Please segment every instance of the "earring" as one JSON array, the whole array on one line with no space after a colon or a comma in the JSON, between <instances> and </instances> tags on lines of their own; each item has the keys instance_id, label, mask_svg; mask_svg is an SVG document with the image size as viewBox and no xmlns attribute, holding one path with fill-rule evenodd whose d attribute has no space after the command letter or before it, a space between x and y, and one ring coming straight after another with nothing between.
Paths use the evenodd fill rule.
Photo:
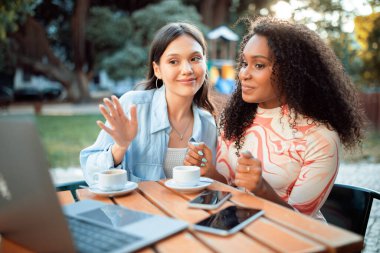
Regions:
<instances>
[{"instance_id":1,"label":"earring","mask_svg":"<svg viewBox=\"0 0 380 253\"><path fill-rule=\"evenodd\" d=\"M156 89L159 89L158 84L158 80L160 79L156 78L155 85L156 83Z\"/></svg>"}]
</instances>

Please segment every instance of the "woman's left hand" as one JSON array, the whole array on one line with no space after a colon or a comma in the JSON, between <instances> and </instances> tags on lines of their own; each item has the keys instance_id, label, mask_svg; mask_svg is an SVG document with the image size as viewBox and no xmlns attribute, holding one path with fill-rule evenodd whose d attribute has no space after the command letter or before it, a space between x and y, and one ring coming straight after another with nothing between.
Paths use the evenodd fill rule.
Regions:
<instances>
[{"instance_id":1,"label":"woman's left hand","mask_svg":"<svg viewBox=\"0 0 380 253\"><path fill-rule=\"evenodd\" d=\"M189 166L199 166L201 171L201 176L207 175L206 174L212 166L212 152L208 146L204 143L203 142L197 143L193 143L189 142L188 145L188 150L184 160L183 164Z\"/></svg>"},{"instance_id":2,"label":"woman's left hand","mask_svg":"<svg viewBox=\"0 0 380 253\"><path fill-rule=\"evenodd\" d=\"M247 190L254 193L257 191L260 191L263 184L262 172L261 163L258 159L255 159L249 151L244 151L240 153L240 157L237 164L235 178L235 185L239 187L243 187Z\"/></svg>"}]
</instances>

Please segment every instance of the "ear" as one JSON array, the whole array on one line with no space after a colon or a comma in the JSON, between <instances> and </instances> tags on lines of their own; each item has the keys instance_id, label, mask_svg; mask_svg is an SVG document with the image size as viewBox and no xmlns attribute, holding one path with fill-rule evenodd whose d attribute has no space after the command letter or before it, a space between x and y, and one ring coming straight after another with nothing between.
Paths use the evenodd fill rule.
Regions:
<instances>
[{"instance_id":1,"label":"ear","mask_svg":"<svg viewBox=\"0 0 380 253\"><path fill-rule=\"evenodd\" d=\"M153 68L155 76L159 79L163 79L161 77L161 74L159 66L156 62L153 61Z\"/></svg>"}]
</instances>

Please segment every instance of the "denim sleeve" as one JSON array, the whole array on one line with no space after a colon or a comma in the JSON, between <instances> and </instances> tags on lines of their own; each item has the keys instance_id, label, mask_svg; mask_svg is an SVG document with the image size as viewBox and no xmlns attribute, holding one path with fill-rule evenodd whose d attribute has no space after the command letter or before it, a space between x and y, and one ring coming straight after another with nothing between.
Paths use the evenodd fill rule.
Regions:
<instances>
[{"instance_id":1,"label":"denim sleeve","mask_svg":"<svg viewBox=\"0 0 380 253\"><path fill-rule=\"evenodd\" d=\"M99 135L95 143L91 146L86 148L80 152L80 162L86 182L90 185L94 183L93 178L96 173L113 168L115 168L113 159L112 152L111 153L113 143L114 143L112 139L106 132L102 130ZM120 165L116 168L122 168L122 166ZM124 161L121 164L122 164L126 161Z\"/></svg>"},{"instance_id":2,"label":"denim sleeve","mask_svg":"<svg viewBox=\"0 0 380 253\"><path fill-rule=\"evenodd\" d=\"M209 141L208 145L212 152L213 161L212 161L215 166L216 162L216 155L217 137L217 129L215 125L211 125L211 124L209 125L208 138L209 136L208 143Z\"/></svg>"},{"instance_id":3,"label":"denim sleeve","mask_svg":"<svg viewBox=\"0 0 380 253\"><path fill-rule=\"evenodd\" d=\"M210 149L211 149L213 156L213 165L217 164L216 163L216 154L217 138L217 132L215 131L212 136L211 139Z\"/></svg>"},{"instance_id":4,"label":"denim sleeve","mask_svg":"<svg viewBox=\"0 0 380 253\"><path fill-rule=\"evenodd\" d=\"M122 169L127 163L125 160L127 156L125 154L123 161L116 167L115 167L112 154L112 146L114 143L114 141L110 135L103 130L101 130L94 144L84 149L80 153L80 162L86 182L90 185L94 183L93 178L96 173L106 170L114 168L118 168ZM124 110L130 106L129 100L130 94L126 93L120 98L120 102ZM106 126L110 126L108 122L105 122ZM128 115L128 112L125 113Z\"/></svg>"}]
</instances>

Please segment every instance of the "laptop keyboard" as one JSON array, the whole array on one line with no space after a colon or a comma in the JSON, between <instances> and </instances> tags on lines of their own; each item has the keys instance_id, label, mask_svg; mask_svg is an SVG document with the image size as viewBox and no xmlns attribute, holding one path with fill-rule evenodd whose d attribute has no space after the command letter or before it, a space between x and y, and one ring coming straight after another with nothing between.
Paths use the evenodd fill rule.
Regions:
<instances>
[{"instance_id":1,"label":"laptop keyboard","mask_svg":"<svg viewBox=\"0 0 380 253\"><path fill-rule=\"evenodd\" d=\"M93 253L102 252L107 252L119 249L127 245L140 240L141 238L128 234L124 232L122 233L109 227L107 227L92 223L72 217L66 216L67 221L76 246L77 252L85 253L89 252Z\"/></svg>"}]
</instances>

